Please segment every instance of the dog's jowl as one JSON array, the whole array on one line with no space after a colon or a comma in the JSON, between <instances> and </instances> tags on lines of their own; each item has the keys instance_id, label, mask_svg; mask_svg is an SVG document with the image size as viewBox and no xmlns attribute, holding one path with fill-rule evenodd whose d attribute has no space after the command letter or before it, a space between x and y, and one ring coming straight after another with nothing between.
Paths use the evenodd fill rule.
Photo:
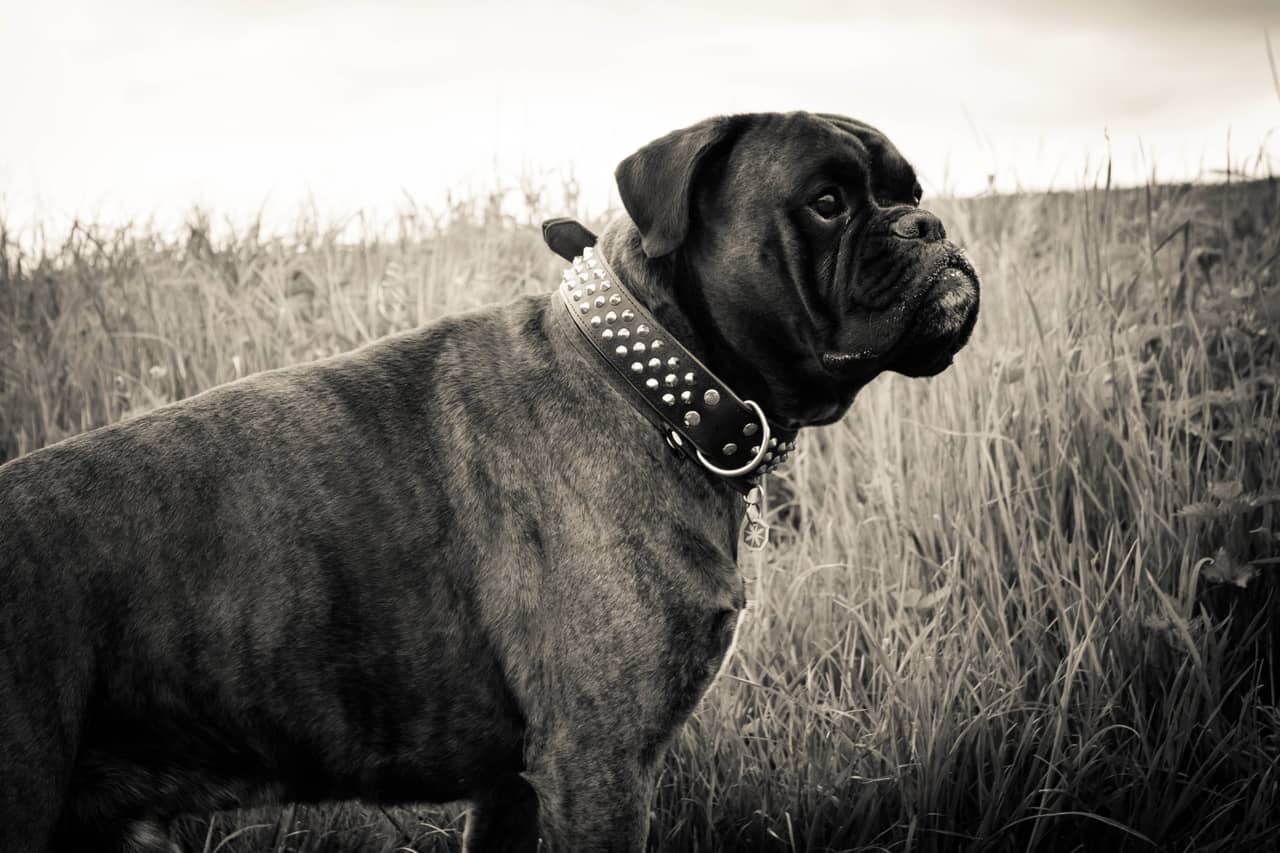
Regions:
<instances>
[{"instance_id":1,"label":"dog's jowl","mask_svg":"<svg viewBox=\"0 0 1280 853\"><path fill-rule=\"evenodd\" d=\"M838 420L864 385L882 371L935 375L966 341L977 315L978 279L937 218L922 208L916 175L894 146L872 127L841 116L795 113L718 117L660 138L624 160L615 173L624 208L596 238L579 225L552 223L547 241L572 261L554 291L446 319L331 359L261 374L32 453L0 467L0 851L167 849L166 825L174 815L269 802L357 799L378 803L472 800L465 842L469 849L641 850L647 833L648 799L664 748L723 662L746 599L736 560L745 495L785 454L799 428Z\"/></svg>"}]
</instances>

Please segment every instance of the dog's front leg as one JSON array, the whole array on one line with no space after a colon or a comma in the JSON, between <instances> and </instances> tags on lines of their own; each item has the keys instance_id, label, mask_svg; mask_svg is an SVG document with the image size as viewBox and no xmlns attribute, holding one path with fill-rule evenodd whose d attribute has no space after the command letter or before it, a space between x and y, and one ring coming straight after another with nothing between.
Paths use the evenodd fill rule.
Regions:
<instances>
[{"instance_id":1,"label":"dog's front leg","mask_svg":"<svg viewBox=\"0 0 1280 853\"><path fill-rule=\"evenodd\" d=\"M539 825L544 849L557 853L565 851L596 851L612 853L638 853L645 848L649 825L649 806L656 774L653 760L644 763L638 756L600 744L595 748L579 746L546 756L527 775L539 798Z\"/></svg>"},{"instance_id":2,"label":"dog's front leg","mask_svg":"<svg viewBox=\"0 0 1280 853\"><path fill-rule=\"evenodd\" d=\"M589 752L570 750L526 773L503 778L474 798L468 817L463 842L464 853L605 853L636 853L643 850L647 839L649 806L655 774L652 767L609 751Z\"/></svg>"},{"instance_id":3,"label":"dog's front leg","mask_svg":"<svg viewBox=\"0 0 1280 853\"><path fill-rule=\"evenodd\" d=\"M473 797L467 816L462 848L464 853L532 853L540 849L540 838L538 798L536 791L523 775L514 774L499 779Z\"/></svg>"}]
</instances>

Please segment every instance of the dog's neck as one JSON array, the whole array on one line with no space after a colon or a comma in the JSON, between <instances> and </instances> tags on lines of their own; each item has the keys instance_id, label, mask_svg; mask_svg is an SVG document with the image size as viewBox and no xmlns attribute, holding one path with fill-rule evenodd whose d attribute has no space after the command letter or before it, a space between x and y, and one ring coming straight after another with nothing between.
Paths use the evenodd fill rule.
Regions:
<instances>
[{"instance_id":1,"label":"dog's neck","mask_svg":"<svg viewBox=\"0 0 1280 853\"><path fill-rule=\"evenodd\" d=\"M640 249L638 239L627 239L627 228L610 227L599 241L579 225L562 221L554 230L544 229L549 244L562 256L573 258L559 290L566 327L576 328L578 348L585 361L661 431L673 448L746 495L762 475L778 465L794 446L795 431L772 424L759 404L740 397L705 364L714 349L670 288L660 284L673 270L656 270Z\"/></svg>"}]
</instances>

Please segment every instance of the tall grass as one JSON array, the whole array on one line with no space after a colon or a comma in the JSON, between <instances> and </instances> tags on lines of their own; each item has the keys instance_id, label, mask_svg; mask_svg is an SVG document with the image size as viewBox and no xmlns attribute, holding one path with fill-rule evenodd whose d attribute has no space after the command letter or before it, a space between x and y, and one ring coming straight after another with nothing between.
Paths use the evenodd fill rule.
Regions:
<instances>
[{"instance_id":1,"label":"tall grass","mask_svg":"<svg viewBox=\"0 0 1280 853\"><path fill-rule=\"evenodd\" d=\"M763 557L742 559L754 593L734 660L670 750L653 805L652 848L676 850L1259 850L1280 848L1280 724L1274 572L1280 571L1280 183L1264 182L944 200L932 205L983 272L983 312L973 341L947 373L929 382L886 376L869 386L840 425L803 435L796 460L773 480L775 541ZM505 218L483 199L437 218L408 210L394 235L343 239L305 217L288 237L216 228L196 217L182 242L166 241L142 228L77 227L64 243L25 253L0 230L0 459L259 370L329 354L460 309L552 288L558 267L533 228ZM181 827L188 848L203 851L456 849L462 808L377 809L340 805L191 817Z\"/></svg>"}]
</instances>

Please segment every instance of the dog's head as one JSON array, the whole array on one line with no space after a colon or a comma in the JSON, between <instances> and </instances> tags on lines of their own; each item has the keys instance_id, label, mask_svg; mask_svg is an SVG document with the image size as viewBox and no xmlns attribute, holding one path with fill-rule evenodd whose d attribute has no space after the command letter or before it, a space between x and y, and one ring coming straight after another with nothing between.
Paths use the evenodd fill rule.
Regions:
<instances>
[{"instance_id":1,"label":"dog's head","mask_svg":"<svg viewBox=\"0 0 1280 853\"><path fill-rule=\"evenodd\" d=\"M615 172L621 199L639 235L647 265L675 289L671 296L703 338L713 368L731 385L761 402L779 423L797 426L831 422L845 412L858 389L884 370L929 377L945 369L973 331L978 309L979 279L961 251L947 240L941 220L920 207L921 188L912 167L881 132L844 116L801 113L742 115L711 119L660 138L624 160Z\"/></svg>"}]
</instances>

